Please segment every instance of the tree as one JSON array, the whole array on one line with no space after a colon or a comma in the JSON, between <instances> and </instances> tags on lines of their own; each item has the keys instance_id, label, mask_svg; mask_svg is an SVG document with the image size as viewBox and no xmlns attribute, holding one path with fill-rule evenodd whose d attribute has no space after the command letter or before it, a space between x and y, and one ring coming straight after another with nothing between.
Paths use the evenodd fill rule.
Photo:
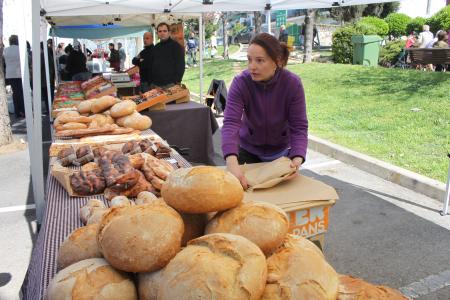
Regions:
<instances>
[{"instance_id":1,"label":"tree","mask_svg":"<svg viewBox=\"0 0 450 300\"><path fill-rule=\"evenodd\" d=\"M408 34L412 32L417 32L415 33L421 32L424 24L426 24L426 19L422 17L417 17L413 19L408 23L406 30Z\"/></svg>"},{"instance_id":2,"label":"tree","mask_svg":"<svg viewBox=\"0 0 450 300\"><path fill-rule=\"evenodd\" d=\"M386 36L389 30L389 25L383 20L377 17L369 16L368 17L364 17L358 21L357 25L360 29L362 31L366 33L364 34L373 34L378 35L382 37Z\"/></svg>"},{"instance_id":3,"label":"tree","mask_svg":"<svg viewBox=\"0 0 450 300\"><path fill-rule=\"evenodd\" d=\"M227 24L228 14L229 13L225 12L223 13L222 13L221 17L223 32L223 53L222 55L224 59L229 59L229 55L228 38Z\"/></svg>"},{"instance_id":4,"label":"tree","mask_svg":"<svg viewBox=\"0 0 450 300\"><path fill-rule=\"evenodd\" d=\"M2 146L11 143L13 139L12 134L7 104L7 100L5 82L5 75L2 67L0 67L0 146ZM3 49L4 48L3 41L3 0L0 0L0 66L3 66Z\"/></svg>"},{"instance_id":5,"label":"tree","mask_svg":"<svg viewBox=\"0 0 450 300\"><path fill-rule=\"evenodd\" d=\"M313 30L316 11L315 9L307 9L307 14L305 18L305 46L303 62L305 63L309 63L312 61L312 57L313 35Z\"/></svg>"},{"instance_id":6,"label":"tree","mask_svg":"<svg viewBox=\"0 0 450 300\"><path fill-rule=\"evenodd\" d=\"M254 18L255 30L255 34L261 33L262 17L262 13L259 11L254 11Z\"/></svg>"},{"instance_id":7,"label":"tree","mask_svg":"<svg viewBox=\"0 0 450 300\"><path fill-rule=\"evenodd\" d=\"M448 5L442 9L435 14L430 18L429 18L426 23L430 25L430 29L432 32L436 32L439 30L444 30L446 31L450 29L450 5Z\"/></svg>"},{"instance_id":8,"label":"tree","mask_svg":"<svg viewBox=\"0 0 450 300\"><path fill-rule=\"evenodd\" d=\"M398 37L406 34L407 26L408 24L411 20L411 18L405 14L399 13L390 13L385 19L386 22L389 26L389 34L395 37Z\"/></svg>"},{"instance_id":9,"label":"tree","mask_svg":"<svg viewBox=\"0 0 450 300\"><path fill-rule=\"evenodd\" d=\"M356 5L352 6L348 6L336 7L331 8L330 13L331 17L335 18L336 19L341 20L342 23L347 22L352 22L362 17L364 9L365 9L367 5Z\"/></svg>"},{"instance_id":10,"label":"tree","mask_svg":"<svg viewBox=\"0 0 450 300\"><path fill-rule=\"evenodd\" d=\"M400 4L400 2L388 2L386 3L368 4L364 10L363 12L363 16L374 16L385 19L384 18L391 13L396 12L398 11Z\"/></svg>"}]
</instances>

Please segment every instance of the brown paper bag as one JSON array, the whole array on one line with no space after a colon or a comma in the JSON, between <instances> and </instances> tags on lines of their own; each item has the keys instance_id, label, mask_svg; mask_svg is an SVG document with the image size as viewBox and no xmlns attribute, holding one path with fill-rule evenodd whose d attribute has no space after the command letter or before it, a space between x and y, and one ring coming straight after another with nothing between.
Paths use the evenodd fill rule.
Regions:
<instances>
[{"instance_id":1,"label":"brown paper bag","mask_svg":"<svg viewBox=\"0 0 450 300\"><path fill-rule=\"evenodd\" d=\"M288 179L289 176L293 175L297 169L290 167L291 161L288 157L282 157L269 163L262 164L261 166L253 168L248 168L246 164L243 167L243 171L249 185L249 190L264 189L272 187Z\"/></svg>"}]
</instances>

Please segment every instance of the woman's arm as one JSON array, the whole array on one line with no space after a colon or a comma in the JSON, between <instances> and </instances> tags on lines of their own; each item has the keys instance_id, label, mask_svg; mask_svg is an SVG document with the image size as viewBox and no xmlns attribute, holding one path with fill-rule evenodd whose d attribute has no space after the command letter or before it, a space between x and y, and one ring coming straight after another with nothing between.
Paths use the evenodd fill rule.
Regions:
<instances>
[{"instance_id":1,"label":"woman's arm","mask_svg":"<svg viewBox=\"0 0 450 300\"><path fill-rule=\"evenodd\" d=\"M288 118L289 127L290 131L290 142L291 148L289 156L297 163L303 163L305 160L308 142L308 121L307 117L305 96L303 86L299 78L293 89L292 100L290 104ZM293 159L297 157L302 159Z\"/></svg>"}]
</instances>

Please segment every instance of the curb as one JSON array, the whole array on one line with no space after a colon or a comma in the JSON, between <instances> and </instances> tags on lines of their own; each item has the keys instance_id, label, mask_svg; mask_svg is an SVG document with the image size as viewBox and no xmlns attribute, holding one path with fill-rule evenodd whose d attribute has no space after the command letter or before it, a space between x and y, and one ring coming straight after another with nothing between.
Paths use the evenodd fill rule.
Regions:
<instances>
[{"instance_id":1,"label":"curb","mask_svg":"<svg viewBox=\"0 0 450 300\"><path fill-rule=\"evenodd\" d=\"M313 150L341 161L356 167L367 172L427 196L441 201L445 198L446 188L445 184L441 182L419 174L396 166L338 145L312 135L309 135L308 141L309 141L308 147Z\"/></svg>"}]
</instances>

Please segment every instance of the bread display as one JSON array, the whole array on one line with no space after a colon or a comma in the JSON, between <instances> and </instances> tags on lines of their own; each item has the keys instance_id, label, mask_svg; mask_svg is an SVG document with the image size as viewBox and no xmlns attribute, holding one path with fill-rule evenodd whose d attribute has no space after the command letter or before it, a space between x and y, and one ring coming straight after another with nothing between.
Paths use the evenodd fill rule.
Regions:
<instances>
[{"instance_id":1,"label":"bread display","mask_svg":"<svg viewBox=\"0 0 450 300\"><path fill-rule=\"evenodd\" d=\"M308 247L300 247L301 244L288 242L283 244L278 250L267 259L268 272L267 283L262 299L284 299L288 300L303 299L327 299L332 300L336 299L338 290L338 276L335 270L325 261L324 257Z\"/></svg>"},{"instance_id":2,"label":"bread display","mask_svg":"<svg viewBox=\"0 0 450 300\"><path fill-rule=\"evenodd\" d=\"M266 255L271 253L277 249L283 242L288 231L289 225L289 221L285 212L275 205L269 203L257 202L242 203L236 207L226 211L218 213L208 224L204 234L217 233L229 233L245 237L257 245Z\"/></svg>"},{"instance_id":3,"label":"bread display","mask_svg":"<svg viewBox=\"0 0 450 300\"><path fill-rule=\"evenodd\" d=\"M110 111L111 117L116 118L127 116L133 113L136 109L136 103L130 100L124 100L112 106Z\"/></svg>"},{"instance_id":4,"label":"bread display","mask_svg":"<svg viewBox=\"0 0 450 300\"><path fill-rule=\"evenodd\" d=\"M133 168L127 156L123 155L119 152L115 152L111 151L110 155L106 155L99 159L98 163L104 175L107 187L112 188L118 191L122 191L130 188L134 186L137 182L140 176L137 170Z\"/></svg>"},{"instance_id":5,"label":"bread display","mask_svg":"<svg viewBox=\"0 0 450 300\"><path fill-rule=\"evenodd\" d=\"M158 299L162 300L177 299L215 299L219 300L244 299L260 299L266 283L267 269L265 256L257 246L245 238L229 234L211 234L190 241L187 246L173 258L164 270L158 293Z\"/></svg>"},{"instance_id":6,"label":"bread display","mask_svg":"<svg viewBox=\"0 0 450 300\"><path fill-rule=\"evenodd\" d=\"M130 207L114 207L102 218L97 237L100 250L107 261L117 269L129 272L150 272L158 270L162 268L179 252L181 244L181 240L184 230L183 221L178 213L167 205L157 202L149 204L132 206Z\"/></svg>"},{"instance_id":7,"label":"bread display","mask_svg":"<svg viewBox=\"0 0 450 300\"><path fill-rule=\"evenodd\" d=\"M98 228L98 224L94 224L82 227L81 227L73 231L64 241L61 245L59 249L57 261L58 269L62 269L72 264L85 259L92 258L101 258L102 256L99 250L96 237Z\"/></svg>"},{"instance_id":8,"label":"bread display","mask_svg":"<svg viewBox=\"0 0 450 300\"><path fill-rule=\"evenodd\" d=\"M124 273L116 270L109 265L107 261L101 258L92 258L77 262L58 272L51 281L46 292L45 299L49 300L72 299L86 299L109 300L137 300L137 292L133 281Z\"/></svg>"},{"instance_id":9,"label":"bread display","mask_svg":"<svg viewBox=\"0 0 450 300\"><path fill-rule=\"evenodd\" d=\"M76 172L70 176L70 185L74 192L79 195L85 196L99 194L103 192L106 186L105 179L100 169L95 169L90 171L82 171Z\"/></svg>"},{"instance_id":10,"label":"bread display","mask_svg":"<svg viewBox=\"0 0 450 300\"><path fill-rule=\"evenodd\" d=\"M137 278L138 282L137 286L139 299L142 300L157 300L157 296L162 279L162 274L164 269L153 272L145 273L139 273Z\"/></svg>"},{"instance_id":11,"label":"bread display","mask_svg":"<svg viewBox=\"0 0 450 300\"><path fill-rule=\"evenodd\" d=\"M98 209L106 209L106 207L102 200L95 199L90 199L87 203L87 204L80 208L80 209L79 213L81 221L85 226L88 221L88 220L97 208Z\"/></svg>"},{"instance_id":12,"label":"bread display","mask_svg":"<svg viewBox=\"0 0 450 300\"><path fill-rule=\"evenodd\" d=\"M186 168L174 170L168 177L161 191L162 196L166 202L180 212L189 213L205 213L226 210L234 207L241 203L243 196L243 189L238 179L230 173L224 170L215 167L203 166L198 167Z\"/></svg>"},{"instance_id":13,"label":"bread display","mask_svg":"<svg viewBox=\"0 0 450 300\"><path fill-rule=\"evenodd\" d=\"M358 278L355 278L351 276L339 275L339 287L338 296L337 300L392 300L406 300L408 299L399 292L391 288L384 286L379 286L373 285Z\"/></svg>"}]
</instances>

